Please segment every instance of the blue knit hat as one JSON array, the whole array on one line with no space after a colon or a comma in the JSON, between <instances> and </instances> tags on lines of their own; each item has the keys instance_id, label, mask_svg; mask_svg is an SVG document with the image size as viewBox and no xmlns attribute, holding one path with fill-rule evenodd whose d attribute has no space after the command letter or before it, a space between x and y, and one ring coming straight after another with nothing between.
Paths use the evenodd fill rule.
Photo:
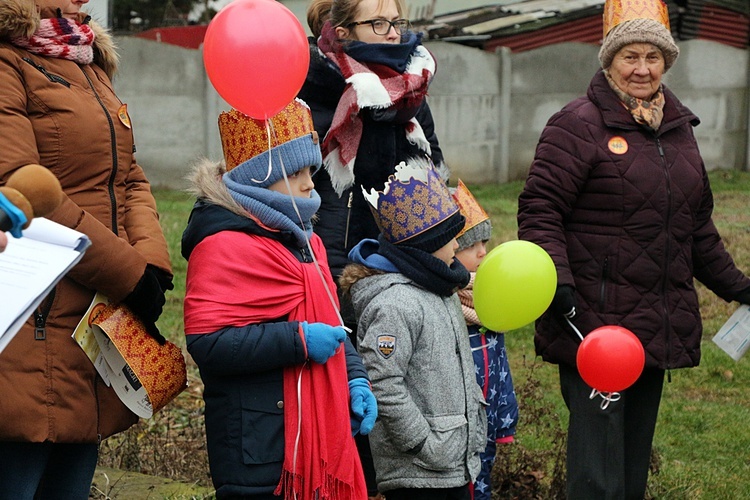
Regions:
<instances>
[{"instance_id":1,"label":"blue knit hat","mask_svg":"<svg viewBox=\"0 0 750 500\"><path fill-rule=\"evenodd\" d=\"M219 126L227 173L227 177L238 183L255 187L266 188L284 177L281 169L282 163L288 176L296 173L306 167L313 167L314 171L323 163L317 134L313 127L312 116L309 108L301 99L295 99L280 112L267 121L254 119L236 110L223 113L219 116ZM269 130L271 137L270 143L268 136Z\"/></svg>"}]
</instances>

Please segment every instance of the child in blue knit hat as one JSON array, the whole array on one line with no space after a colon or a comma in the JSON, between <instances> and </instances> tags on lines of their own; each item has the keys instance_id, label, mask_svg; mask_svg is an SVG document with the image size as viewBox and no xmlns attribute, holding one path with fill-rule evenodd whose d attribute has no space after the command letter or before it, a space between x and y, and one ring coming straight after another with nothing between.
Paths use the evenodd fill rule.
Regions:
<instances>
[{"instance_id":1,"label":"child in blue knit hat","mask_svg":"<svg viewBox=\"0 0 750 500\"><path fill-rule=\"evenodd\" d=\"M488 405L486 409L488 419L487 440L486 448L481 455L482 469L474 484L474 500L491 500L491 471L495 460L497 444L513 442L518 418L518 406L512 380L503 333L489 330L482 325L473 307L473 285L476 272L487 252L486 245L490 238L492 229L490 218L460 179L457 187L453 192L453 196L467 221L463 231L457 236L458 248L456 258L471 272L471 280L468 286L458 292L467 326L475 365L476 378Z\"/></svg>"},{"instance_id":2,"label":"child in blue knit hat","mask_svg":"<svg viewBox=\"0 0 750 500\"><path fill-rule=\"evenodd\" d=\"M352 433L367 434L376 421L377 407L364 366L341 324L335 287L320 238L312 232L312 219L320 203L310 174L321 165L321 153L308 106L297 99L268 121L256 120L234 110L220 115L219 122L225 163L206 161L195 169L192 179L198 197L182 239L182 254L188 261L184 314L188 350L198 366L204 386L206 435L210 470L218 498L367 500L367 489Z\"/></svg>"}]
</instances>

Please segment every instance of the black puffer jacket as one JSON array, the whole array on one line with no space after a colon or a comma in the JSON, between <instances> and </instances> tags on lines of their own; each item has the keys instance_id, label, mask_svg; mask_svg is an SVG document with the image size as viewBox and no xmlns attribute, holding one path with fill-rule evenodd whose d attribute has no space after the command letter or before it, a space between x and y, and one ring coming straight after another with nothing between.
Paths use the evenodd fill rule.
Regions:
<instances>
[{"instance_id":1,"label":"black puffer jacket","mask_svg":"<svg viewBox=\"0 0 750 500\"><path fill-rule=\"evenodd\" d=\"M315 188L321 198L319 217L314 229L323 241L327 251L331 272L336 279L348 262L348 253L361 239L377 237L379 230L359 187L382 189L389 175L393 174L398 163L412 157L425 155L418 147L408 142L405 130L406 123L410 117L399 116L399 121L369 113L365 110L361 113L363 131L354 167L355 184L339 196L333 188L330 177L322 167L314 178ZM306 81L298 95L311 107L315 129L322 140L330 127L337 105L345 87L345 82L337 66L319 51L314 41L310 39L310 66ZM415 114L430 145L432 163L445 171L443 158L434 129L434 123L428 103L424 101Z\"/></svg>"},{"instance_id":2,"label":"black puffer jacket","mask_svg":"<svg viewBox=\"0 0 750 500\"><path fill-rule=\"evenodd\" d=\"M646 351L646 366L665 369L694 366L699 363L702 327L694 276L727 302L750 286L750 281L735 265L712 221L713 197L692 128L700 121L665 87L664 120L655 135L637 124L599 71L592 80L586 96L573 101L550 119L542 134L525 187L519 199L519 237L540 244L551 256L558 271L558 282L575 286L578 315L573 322L584 335L600 325L620 325L631 330L641 339ZM563 318L549 311L537 322L536 350L546 361L574 366L578 339Z\"/></svg>"}]
</instances>

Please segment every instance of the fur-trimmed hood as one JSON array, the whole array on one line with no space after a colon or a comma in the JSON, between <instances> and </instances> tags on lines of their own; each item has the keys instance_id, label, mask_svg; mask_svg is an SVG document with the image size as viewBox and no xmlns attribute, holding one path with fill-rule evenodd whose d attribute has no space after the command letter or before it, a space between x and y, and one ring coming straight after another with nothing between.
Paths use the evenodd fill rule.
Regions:
<instances>
[{"instance_id":1,"label":"fur-trimmed hood","mask_svg":"<svg viewBox=\"0 0 750 500\"><path fill-rule=\"evenodd\" d=\"M48 8L39 13L34 0L1 0L0 5L0 40L7 41L20 37L30 37L38 29L40 18L48 18L55 15L54 10ZM104 70L111 80L117 70L119 59L114 41L108 30L100 25L92 19L89 24L95 33L94 50L94 62ZM87 14L81 13L81 22Z\"/></svg>"},{"instance_id":2,"label":"fur-trimmed hood","mask_svg":"<svg viewBox=\"0 0 750 500\"><path fill-rule=\"evenodd\" d=\"M202 159L194 165L191 171L186 178L190 184L188 191L198 198L202 199L226 209L238 215L246 217L248 216L247 212L231 197L222 179L223 174L227 172L223 162L215 162L208 159Z\"/></svg>"}]
</instances>

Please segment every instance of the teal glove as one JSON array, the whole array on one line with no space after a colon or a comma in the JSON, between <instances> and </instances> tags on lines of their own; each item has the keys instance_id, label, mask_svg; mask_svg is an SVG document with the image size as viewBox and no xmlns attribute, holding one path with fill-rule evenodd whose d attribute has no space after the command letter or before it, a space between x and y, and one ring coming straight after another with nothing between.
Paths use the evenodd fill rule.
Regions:
<instances>
[{"instance_id":1,"label":"teal glove","mask_svg":"<svg viewBox=\"0 0 750 500\"><path fill-rule=\"evenodd\" d=\"M356 378L348 382L351 401L351 410L352 414L351 419L352 435L359 433L363 435L369 434L373 428L378 415L376 399L370 388L369 382L364 378Z\"/></svg>"},{"instance_id":2,"label":"teal glove","mask_svg":"<svg viewBox=\"0 0 750 500\"><path fill-rule=\"evenodd\" d=\"M317 363L323 364L334 354L346 337L346 333L342 326L335 327L324 323L312 323L302 322L301 324L303 329L308 356L308 358Z\"/></svg>"}]
</instances>

